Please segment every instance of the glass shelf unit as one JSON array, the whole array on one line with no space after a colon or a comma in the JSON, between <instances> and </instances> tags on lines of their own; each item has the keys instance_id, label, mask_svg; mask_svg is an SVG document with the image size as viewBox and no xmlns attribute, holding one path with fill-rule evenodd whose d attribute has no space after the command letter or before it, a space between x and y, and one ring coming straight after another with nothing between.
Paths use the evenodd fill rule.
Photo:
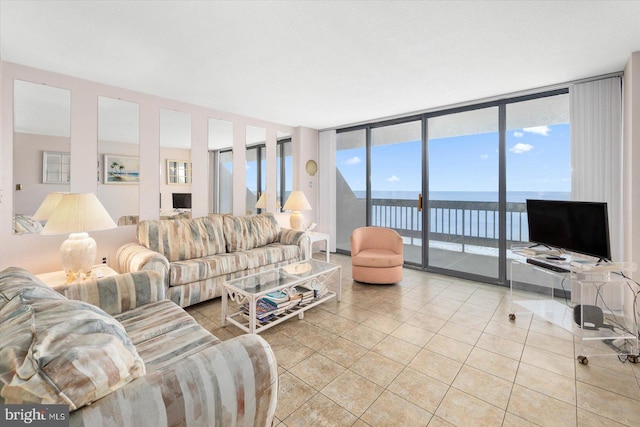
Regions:
<instances>
[{"instance_id":1,"label":"glass shelf unit","mask_svg":"<svg viewBox=\"0 0 640 427\"><path fill-rule=\"evenodd\" d=\"M576 352L578 360L583 364L588 364L589 356L615 355L636 360L639 351L638 338L638 319L632 310L625 310L625 297L634 294L633 290L634 284L621 273L635 270L635 263L615 263L600 267L593 264L572 262L568 258L564 264L569 272L558 272L527 263L526 257L515 257L510 264L510 290L511 306L510 319L517 322L530 321L534 317L548 321L565 329L578 338Z\"/></svg>"}]
</instances>

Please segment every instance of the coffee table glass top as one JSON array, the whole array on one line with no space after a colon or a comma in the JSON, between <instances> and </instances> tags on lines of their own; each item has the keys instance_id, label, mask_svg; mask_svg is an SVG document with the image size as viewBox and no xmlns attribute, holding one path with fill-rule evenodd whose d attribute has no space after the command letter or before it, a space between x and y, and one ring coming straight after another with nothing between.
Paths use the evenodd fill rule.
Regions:
<instances>
[{"instance_id":1,"label":"coffee table glass top","mask_svg":"<svg viewBox=\"0 0 640 427\"><path fill-rule=\"evenodd\" d=\"M234 288L245 293L256 294L260 294L279 287L293 286L314 277L337 270L341 266L313 259L303 261L249 275L239 278L230 280L225 284L229 288Z\"/></svg>"}]
</instances>

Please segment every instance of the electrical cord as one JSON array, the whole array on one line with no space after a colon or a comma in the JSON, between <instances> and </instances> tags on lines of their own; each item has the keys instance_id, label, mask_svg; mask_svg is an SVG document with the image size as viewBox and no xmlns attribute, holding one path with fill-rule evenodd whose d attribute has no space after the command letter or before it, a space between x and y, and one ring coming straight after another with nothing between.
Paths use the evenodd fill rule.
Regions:
<instances>
[{"instance_id":1,"label":"electrical cord","mask_svg":"<svg viewBox=\"0 0 640 427\"><path fill-rule=\"evenodd\" d=\"M623 346L619 347L614 344L614 340L608 339L602 341L608 346L618 352L618 357L621 362L625 362L638 363L640 360L640 353L638 353L638 349L633 347L627 339ZM638 329L638 318L639 314L636 311L638 297L640 294L640 289L636 292L629 282L633 282L636 286L640 287L640 284L634 280L628 277L622 272L614 272L614 274L618 275L625 279L625 283L634 295L633 302L633 321L636 332L638 335L638 339L640 339L640 332ZM630 331L623 325L622 325L613 312L606 303L602 295L600 295L602 302L605 307L612 315L614 319L608 319L611 321L623 331L630 334L634 333ZM600 293L600 289L606 282L599 286L594 283L596 287L596 302ZM635 349L636 354L632 354Z\"/></svg>"},{"instance_id":2,"label":"electrical cord","mask_svg":"<svg viewBox=\"0 0 640 427\"><path fill-rule=\"evenodd\" d=\"M640 316L640 312L636 311L639 307L638 306L638 297L640 294L640 283L630 278L623 273L625 272L617 272L613 274L616 274L620 276L625 279L627 286L634 295L633 300L633 319L635 328L638 335L638 339L640 339L640 332L638 319ZM638 291L635 291L630 283L630 282L634 283L638 287Z\"/></svg>"}]
</instances>

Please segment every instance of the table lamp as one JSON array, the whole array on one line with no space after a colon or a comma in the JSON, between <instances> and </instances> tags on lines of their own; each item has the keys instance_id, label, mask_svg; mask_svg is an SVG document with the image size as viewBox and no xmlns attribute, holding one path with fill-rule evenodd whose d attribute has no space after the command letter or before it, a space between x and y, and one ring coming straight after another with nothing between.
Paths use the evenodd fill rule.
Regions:
<instances>
[{"instance_id":1,"label":"table lamp","mask_svg":"<svg viewBox=\"0 0 640 427\"><path fill-rule=\"evenodd\" d=\"M298 191L292 191L287 200L283 208L285 210L291 210L293 211L290 217L290 224L292 229L301 230L303 229L303 216L300 211L303 210L311 210L312 208L302 191L296 190Z\"/></svg>"},{"instance_id":2,"label":"table lamp","mask_svg":"<svg viewBox=\"0 0 640 427\"><path fill-rule=\"evenodd\" d=\"M48 235L70 233L68 239L64 241L60 247L63 269L70 278L90 274L95 262L97 247L95 240L89 236L87 232L114 228L118 227L97 198L94 193L74 194L63 194L61 199L51 213L41 233Z\"/></svg>"}]
</instances>

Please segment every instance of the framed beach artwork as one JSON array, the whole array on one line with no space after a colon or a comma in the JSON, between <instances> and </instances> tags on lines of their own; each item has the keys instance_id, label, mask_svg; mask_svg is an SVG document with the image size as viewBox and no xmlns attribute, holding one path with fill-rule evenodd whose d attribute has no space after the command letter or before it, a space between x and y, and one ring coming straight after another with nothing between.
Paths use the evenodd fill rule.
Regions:
<instances>
[{"instance_id":1,"label":"framed beach artwork","mask_svg":"<svg viewBox=\"0 0 640 427\"><path fill-rule=\"evenodd\" d=\"M139 184L139 157L109 154L104 154L104 184Z\"/></svg>"}]
</instances>

